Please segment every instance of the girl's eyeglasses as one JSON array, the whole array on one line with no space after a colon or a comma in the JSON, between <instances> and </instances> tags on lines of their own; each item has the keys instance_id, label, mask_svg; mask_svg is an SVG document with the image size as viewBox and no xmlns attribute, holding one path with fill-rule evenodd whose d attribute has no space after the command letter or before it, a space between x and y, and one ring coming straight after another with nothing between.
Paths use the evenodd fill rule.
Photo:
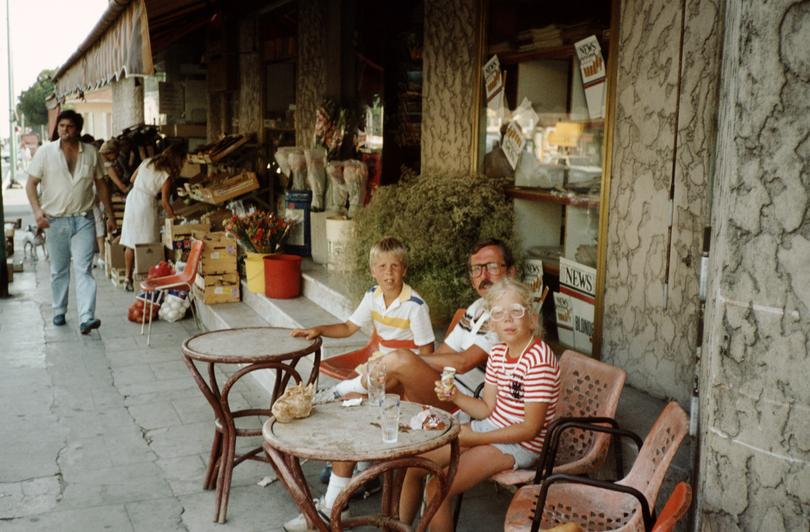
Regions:
<instances>
[{"instance_id":1,"label":"girl's eyeglasses","mask_svg":"<svg viewBox=\"0 0 810 532\"><path fill-rule=\"evenodd\" d=\"M490 318L494 321L502 321L506 319L507 315L514 319L519 319L524 317L527 309L522 305L515 303L506 308L498 306L493 307L490 311Z\"/></svg>"}]
</instances>

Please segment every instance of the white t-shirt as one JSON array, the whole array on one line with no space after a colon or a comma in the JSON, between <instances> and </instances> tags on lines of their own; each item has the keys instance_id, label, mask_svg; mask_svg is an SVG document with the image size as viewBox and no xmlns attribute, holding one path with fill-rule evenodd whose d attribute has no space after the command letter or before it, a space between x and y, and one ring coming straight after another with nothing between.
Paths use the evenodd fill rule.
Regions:
<instances>
[{"instance_id":1,"label":"white t-shirt","mask_svg":"<svg viewBox=\"0 0 810 532\"><path fill-rule=\"evenodd\" d=\"M77 159L73 174L69 172L67 162L61 147L61 139L44 145L38 149L27 170L28 174L41 180L40 187L40 205L46 215L54 217L70 215L91 211L95 202L94 179L103 177L104 173L103 164L95 147L89 144L79 142Z\"/></svg>"},{"instance_id":2,"label":"white t-shirt","mask_svg":"<svg viewBox=\"0 0 810 532\"><path fill-rule=\"evenodd\" d=\"M443 342L457 352L465 351L474 344L478 346L487 353L499 342L496 333L489 329L489 314L486 308L486 304L484 298L479 298L467 308L464 315Z\"/></svg>"},{"instance_id":3,"label":"white t-shirt","mask_svg":"<svg viewBox=\"0 0 810 532\"><path fill-rule=\"evenodd\" d=\"M499 343L497 334L489 328L489 314L486 308L486 304L484 298L479 298L466 309L464 316L445 339L444 343L457 352L465 351L475 344L487 353L491 352L493 347ZM456 382L461 392L471 396L477 386L484 382L484 371L478 368L473 368L465 373L456 375Z\"/></svg>"},{"instance_id":4,"label":"white t-shirt","mask_svg":"<svg viewBox=\"0 0 810 532\"><path fill-rule=\"evenodd\" d=\"M360 327L372 324L380 338L384 340L411 340L418 346L430 344L435 340L433 329L430 320L428 305L409 285L404 284L399 296L386 308L382 291L378 286L374 286L366 292L360 304L348 320ZM395 349L381 345L379 350L386 353Z\"/></svg>"}]
</instances>

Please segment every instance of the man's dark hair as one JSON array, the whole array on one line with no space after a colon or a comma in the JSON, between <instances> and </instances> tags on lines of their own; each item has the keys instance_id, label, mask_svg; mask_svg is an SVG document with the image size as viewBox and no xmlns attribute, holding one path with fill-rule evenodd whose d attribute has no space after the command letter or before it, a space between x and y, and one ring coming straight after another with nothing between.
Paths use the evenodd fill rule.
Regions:
<instances>
[{"instance_id":1,"label":"man's dark hair","mask_svg":"<svg viewBox=\"0 0 810 532\"><path fill-rule=\"evenodd\" d=\"M512 252L507 243L502 240L495 238L490 238L477 242L470 251L470 257L482 249L489 246L494 246L499 248L503 257L506 268L508 268L514 265L514 260Z\"/></svg>"},{"instance_id":2,"label":"man's dark hair","mask_svg":"<svg viewBox=\"0 0 810 532\"><path fill-rule=\"evenodd\" d=\"M73 110L63 110L57 117L56 122L57 126L59 122L66 119L72 121L78 130L78 132L81 132L84 122L83 118L80 114Z\"/></svg>"}]
</instances>

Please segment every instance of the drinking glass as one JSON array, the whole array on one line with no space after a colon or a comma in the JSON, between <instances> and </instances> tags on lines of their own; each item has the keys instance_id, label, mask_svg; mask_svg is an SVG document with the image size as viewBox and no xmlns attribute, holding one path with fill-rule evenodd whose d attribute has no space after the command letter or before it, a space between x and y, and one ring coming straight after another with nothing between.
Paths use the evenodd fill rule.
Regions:
<instances>
[{"instance_id":1,"label":"drinking glass","mask_svg":"<svg viewBox=\"0 0 810 532\"><path fill-rule=\"evenodd\" d=\"M400 409L400 397L396 394L385 394L383 398L382 406L380 410L380 422L382 429L382 439L383 443L396 443L398 440L398 436Z\"/></svg>"},{"instance_id":2,"label":"drinking glass","mask_svg":"<svg viewBox=\"0 0 810 532\"><path fill-rule=\"evenodd\" d=\"M385 387L386 371L382 358L377 358L368 362L367 367L367 381L368 403L375 406L381 406L383 402L383 397L385 394Z\"/></svg>"}]
</instances>

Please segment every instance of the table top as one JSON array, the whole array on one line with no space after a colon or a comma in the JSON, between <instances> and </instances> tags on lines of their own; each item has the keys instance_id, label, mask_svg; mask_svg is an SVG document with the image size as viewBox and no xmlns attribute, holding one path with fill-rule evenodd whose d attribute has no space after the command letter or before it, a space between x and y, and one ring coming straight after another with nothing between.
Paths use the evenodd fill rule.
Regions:
<instances>
[{"instance_id":1,"label":"table top","mask_svg":"<svg viewBox=\"0 0 810 532\"><path fill-rule=\"evenodd\" d=\"M302 356L316 351L321 346L321 339L308 340L303 338L289 336L291 329L274 327L249 327L245 328L227 329L206 332L193 336L183 342L182 350L185 355L193 359L210 362L239 363L251 363Z\"/></svg>"},{"instance_id":2,"label":"table top","mask_svg":"<svg viewBox=\"0 0 810 532\"><path fill-rule=\"evenodd\" d=\"M379 418L380 407L365 404L353 407L343 407L341 401L314 406L310 416L287 423L281 423L272 418L264 422L263 433L266 442L279 451L302 458L336 461L385 460L415 455L437 448L450 442L457 437L460 427L458 423L450 414L438 409L433 409L446 423L446 428L435 430L418 430L404 429L411 417L422 409L422 405L405 401L401 401L400 429L397 443L383 443Z\"/></svg>"}]
</instances>

